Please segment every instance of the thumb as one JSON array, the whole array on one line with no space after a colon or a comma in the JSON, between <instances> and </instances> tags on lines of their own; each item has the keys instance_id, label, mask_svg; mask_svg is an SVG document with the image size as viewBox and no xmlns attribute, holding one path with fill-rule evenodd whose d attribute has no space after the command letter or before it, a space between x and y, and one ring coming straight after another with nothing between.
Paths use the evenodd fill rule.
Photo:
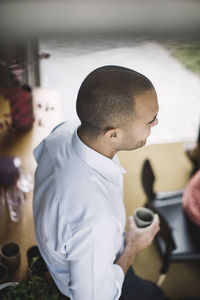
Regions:
<instances>
[{"instance_id":1,"label":"thumb","mask_svg":"<svg viewBox=\"0 0 200 300\"><path fill-rule=\"evenodd\" d=\"M129 216L128 219L128 226L131 227L132 227L134 223L133 218L133 216Z\"/></svg>"}]
</instances>

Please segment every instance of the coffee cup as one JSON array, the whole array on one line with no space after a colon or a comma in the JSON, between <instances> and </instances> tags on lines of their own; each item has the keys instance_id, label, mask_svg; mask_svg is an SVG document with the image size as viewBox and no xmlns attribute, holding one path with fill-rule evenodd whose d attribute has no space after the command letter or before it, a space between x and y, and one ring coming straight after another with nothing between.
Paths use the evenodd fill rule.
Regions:
<instances>
[{"instance_id":1,"label":"coffee cup","mask_svg":"<svg viewBox=\"0 0 200 300\"><path fill-rule=\"evenodd\" d=\"M135 224L136 222L137 227L142 228L149 226L153 221L154 217L154 212L151 210L147 208L143 207L140 207L136 209L133 216L134 216Z\"/></svg>"},{"instance_id":2,"label":"coffee cup","mask_svg":"<svg viewBox=\"0 0 200 300\"><path fill-rule=\"evenodd\" d=\"M18 244L14 242L10 241L8 241L6 242L0 246L0 253L2 261L8 268L9 269L14 269L18 267L20 263L20 249Z\"/></svg>"}]
</instances>

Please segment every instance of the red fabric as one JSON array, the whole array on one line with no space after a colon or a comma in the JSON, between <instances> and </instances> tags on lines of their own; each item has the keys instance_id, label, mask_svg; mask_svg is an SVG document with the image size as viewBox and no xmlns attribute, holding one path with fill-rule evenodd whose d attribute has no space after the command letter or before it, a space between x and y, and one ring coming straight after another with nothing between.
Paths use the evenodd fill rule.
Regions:
<instances>
[{"instance_id":1,"label":"red fabric","mask_svg":"<svg viewBox=\"0 0 200 300\"><path fill-rule=\"evenodd\" d=\"M34 120L33 116L33 112L32 103L31 93L25 90L24 90L20 87L14 87L10 88L10 98L11 106L12 126L15 128L19 130L24 130L30 128L32 125Z\"/></svg>"},{"instance_id":2,"label":"red fabric","mask_svg":"<svg viewBox=\"0 0 200 300\"><path fill-rule=\"evenodd\" d=\"M189 182L184 192L183 199L183 207L189 218L196 224L200 226L200 170L196 172Z\"/></svg>"}]
</instances>

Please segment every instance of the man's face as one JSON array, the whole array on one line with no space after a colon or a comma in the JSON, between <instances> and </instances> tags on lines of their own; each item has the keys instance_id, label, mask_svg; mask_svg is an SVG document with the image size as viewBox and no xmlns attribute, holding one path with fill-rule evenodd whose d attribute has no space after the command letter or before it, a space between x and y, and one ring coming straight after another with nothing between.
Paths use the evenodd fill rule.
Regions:
<instances>
[{"instance_id":1,"label":"man's face","mask_svg":"<svg viewBox=\"0 0 200 300\"><path fill-rule=\"evenodd\" d=\"M151 88L151 90L146 91L139 95L135 97L134 111L135 111L133 122L128 124L125 128L122 129L123 133L121 144L121 150L131 150L136 149L145 145L147 138L151 133L151 128L158 124L157 116L159 108L157 100L157 96L155 90Z\"/></svg>"}]
</instances>

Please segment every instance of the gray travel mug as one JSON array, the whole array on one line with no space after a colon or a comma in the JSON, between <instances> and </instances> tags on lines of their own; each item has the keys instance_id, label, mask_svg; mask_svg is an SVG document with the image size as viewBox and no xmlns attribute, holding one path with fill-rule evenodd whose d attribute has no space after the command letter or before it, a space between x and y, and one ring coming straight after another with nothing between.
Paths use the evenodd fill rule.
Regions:
<instances>
[{"instance_id":1,"label":"gray travel mug","mask_svg":"<svg viewBox=\"0 0 200 300\"><path fill-rule=\"evenodd\" d=\"M137 226L138 227L143 228L148 226L153 222L154 216L154 212L151 210L147 208L143 207L138 207L134 212L134 219Z\"/></svg>"}]
</instances>

